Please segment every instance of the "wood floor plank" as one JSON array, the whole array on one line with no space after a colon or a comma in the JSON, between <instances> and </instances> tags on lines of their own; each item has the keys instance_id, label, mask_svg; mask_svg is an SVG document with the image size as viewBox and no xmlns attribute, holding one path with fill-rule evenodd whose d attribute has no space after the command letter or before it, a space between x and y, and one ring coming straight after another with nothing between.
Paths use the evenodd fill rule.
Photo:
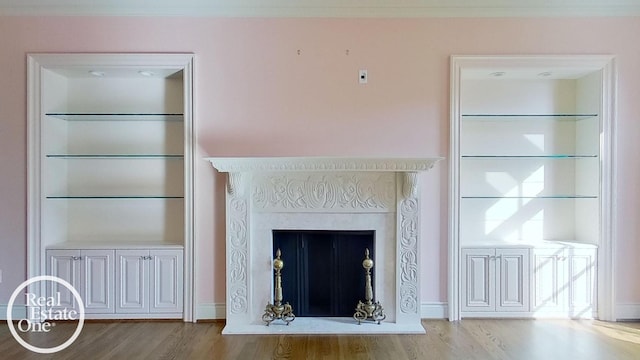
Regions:
<instances>
[{"instance_id":1,"label":"wood floor plank","mask_svg":"<svg viewBox=\"0 0 640 360\"><path fill-rule=\"evenodd\" d=\"M342 358L346 359L361 360L365 360L369 358L368 356L366 342L365 338L362 336L340 336L338 339L339 344L338 348L342 350Z\"/></svg>"},{"instance_id":2,"label":"wood floor plank","mask_svg":"<svg viewBox=\"0 0 640 360\"><path fill-rule=\"evenodd\" d=\"M482 359L552 360L556 359L607 360L640 359L640 323L612 323L596 321L552 320L484 320L471 319L458 322L439 320L423 320L427 335L277 335L221 335L224 322L186 323L175 321L134 321L87 322L77 340L68 348L56 354L44 355L31 352L23 348L11 335L6 324L0 323L0 359L37 359L159 359L163 360L178 359L245 359L250 360L273 359L330 359L335 360L384 359L400 360L405 359ZM54 346L66 341L75 329L75 323L59 322L47 336L30 334L25 339L35 341L42 347Z\"/></svg>"}]
</instances>

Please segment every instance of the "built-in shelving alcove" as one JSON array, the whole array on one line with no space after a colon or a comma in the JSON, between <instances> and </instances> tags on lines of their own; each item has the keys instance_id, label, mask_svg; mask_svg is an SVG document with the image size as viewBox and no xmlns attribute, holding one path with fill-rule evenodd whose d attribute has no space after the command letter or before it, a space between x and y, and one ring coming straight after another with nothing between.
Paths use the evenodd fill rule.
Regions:
<instances>
[{"instance_id":1,"label":"built-in shelving alcove","mask_svg":"<svg viewBox=\"0 0 640 360\"><path fill-rule=\"evenodd\" d=\"M69 281L82 296L88 318L178 318L194 321L192 288L193 264L193 169L192 70L193 54L33 54L28 56L29 191L28 276L53 275ZM69 292L53 286L37 290L48 293L60 291L66 307L78 307Z\"/></svg>"},{"instance_id":2,"label":"built-in shelving alcove","mask_svg":"<svg viewBox=\"0 0 640 360\"><path fill-rule=\"evenodd\" d=\"M468 317L527 317L612 318L613 288L608 280L612 278L612 211L613 148L614 62L611 56L453 56L451 70L451 154L449 300L450 320Z\"/></svg>"}]
</instances>

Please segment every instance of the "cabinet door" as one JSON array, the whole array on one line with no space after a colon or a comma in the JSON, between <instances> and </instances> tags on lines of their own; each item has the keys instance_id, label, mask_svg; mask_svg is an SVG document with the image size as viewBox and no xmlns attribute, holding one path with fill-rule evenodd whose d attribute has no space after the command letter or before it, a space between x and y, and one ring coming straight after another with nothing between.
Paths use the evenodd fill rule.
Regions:
<instances>
[{"instance_id":1,"label":"cabinet door","mask_svg":"<svg viewBox=\"0 0 640 360\"><path fill-rule=\"evenodd\" d=\"M568 309L570 317L587 318L592 318L595 307L595 295L596 253L596 249L567 249L567 255L569 284Z\"/></svg>"},{"instance_id":2,"label":"cabinet door","mask_svg":"<svg viewBox=\"0 0 640 360\"><path fill-rule=\"evenodd\" d=\"M495 311L495 264L495 250L491 249L462 249L462 255L463 259L462 266L462 281L463 285L461 297L463 298L462 311Z\"/></svg>"},{"instance_id":3,"label":"cabinet door","mask_svg":"<svg viewBox=\"0 0 640 360\"><path fill-rule=\"evenodd\" d=\"M549 249L534 249L533 260L533 311L538 312L564 312L566 307L567 291L568 287L566 275L566 257L563 249L557 248Z\"/></svg>"},{"instance_id":4,"label":"cabinet door","mask_svg":"<svg viewBox=\"0 0 640 360\"><path fill-rule=\"evenodd\" d=\"M498 278L499 284L498 288L496 310L499 311L529 311L529 289L530 285L529 272L529 249L496 249L496 264L498 271Z\"/></svg>"},{"instance_id":5,"label":"cabinet door","mask_svg":"<svg viewBox=\"0 0 640 360\"><path fill-rule=\"evenodd\" d=\"M114 302L115 297L114 292L114 250L84 250L82 253L83 274L84 279L83 288L83 299L86 313L113 313L115 309Z\"/></svg>"},{"instance_id":6,"label":"cabinet door","mask_svg":"<svg viewBox=\"0 0 640 360\"><path fill-rule=\"evenodd\" d=\"M116 291L116 313L149 313L149 286L148 282L149 276L149 250L118 250L116 253L117 262L116 273L117 284Z\"/></svg>"},{"instance_id":7,"label":"cabinet door","mask_svg":"<svg viewBox=\"0 0 640 360\"><path fill-rule=\"evenodd\" d=\"M81 263L81 254L79 250L62 250L56 249L54 250L47 250L47 274L53 276L63 279L70 283L82 296L83 292L81 286L83 282L82 278ZM46 289L47 297L54 297L59 300L60 307L55 307L52 309L65 309L79 311L79 305L70 290L60 284L53 282L47 282Z\"/></svg>"},{"instance_id":8,"label":"cabinet door","mask_svg":"<svg viewBox=\"0 0 640 360\"><path fill-rule=\"evenodd\" d=\"M155 313L174 313L183 311L183 254L182 250L152 250L150 253L152 259L150 273L150 293L151 297L150 312Z\"/></svg>"}]
</instances>

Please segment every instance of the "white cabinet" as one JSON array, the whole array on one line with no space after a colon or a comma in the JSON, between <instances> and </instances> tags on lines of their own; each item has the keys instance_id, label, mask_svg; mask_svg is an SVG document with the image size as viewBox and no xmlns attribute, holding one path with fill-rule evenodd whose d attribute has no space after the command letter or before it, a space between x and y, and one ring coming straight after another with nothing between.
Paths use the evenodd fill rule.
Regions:
<instances>
[{"instance_id":1,"label":"white cabinet","mask_svg":"<svg viewBox=\"0 0 640 360\"><path fill-rule=\"evenodd\" d=\"M116 291L117 304L116 309L117 313L142 314L150 313L163 314L178 314L182 312L183 306L183 263L182 259L183 250L116 250L117 265L116 276L118 283Z\"/></svg>"},{"instance_id":2,"label":"white cabinet","mask_svg":"<svg viewBox=\"0 0 640 360\"><path fill-rule=\"evenodd\" d=\"M47 249L47 274L59 277L69 282L80 294L85 306L85 312L88 319L137 318L181 318L183 313L183 253L183 249L175 246L171 248L142 249ZM80 310L78 304L69 290L55 282L49 282L46 296L59 295L61 308Z\"/></svg>"},{"instance_id":3,"label":"white cabinet","mask_svg":"<svg viewBox=\"0 0 640 360\"><path fill-rule=\"evenodd\" d=\"M569 247L537 248L533 250L533 283L532 310L536 316L583 318L593 318L596 311L596 270L597 248L584 245L580 247Z\"/></svg>"},{"instance_id":4,"label":"white cabinet","mask_svg":"<svg viewBox=\"0 0 640 360\"><path fill-rule=\"evenodd\" d=\"M461 296L462 300L461 311L462 317L545 317L593 318L596 314L596 297L597 247L587 244L569 244L547 243L546 246L526 248L462 248Z\"/></svg>"},{"instance_id":5,"label":"white cabinet","mask_svg":"<svg viewBox=\"0 0 640 360\"><path fill-rule=\"evenodd\" d=\"M462 252L462 311L464 316L495 316L495 314L485 314L499 312L528 312L530 300L529 291L529 277L530 272L529 249L503 249L481 248L464 248Z\"/></svg>"},{"instance_id":6,"label":"white cabinet","mask_svg":"<svg viewBox=\"0 0 640 360\"><path fill-rule=\"evenodd\" d=\"M47 262L48 274L61 278L69 282L79 293L84 303L86 314L106 313L114 313L114 250L86 250L58 249L47 251ZM59 284L51 282L47 290L49 297L60 292L61 306L78 311L78 304L69 290Z\"/></svg>"}]
</instances>

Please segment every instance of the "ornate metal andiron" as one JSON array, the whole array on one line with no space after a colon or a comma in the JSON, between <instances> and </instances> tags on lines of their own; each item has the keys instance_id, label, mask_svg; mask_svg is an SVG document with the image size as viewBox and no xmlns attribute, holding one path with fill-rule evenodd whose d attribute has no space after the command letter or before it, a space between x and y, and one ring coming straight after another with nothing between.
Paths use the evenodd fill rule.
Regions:
<instances>
[{"instance_id":1,"label":"ornate metal andiron","mask_svg":"<svg viewBox=\"0 0 640 360\"><path fill-rule=\"evenodd\" d=\"M370 271L374 264L373 260L370 259L369 255L369 251L368 247L365 251L365 258L362 263L365 270L365 302L359 301L354 314L353 318L358 321L358 325L360 325L361 321L369 319L377 322L378 325L379 323L386 318L383 308L379 302L372 302L373 298L373 291L371 283L371 273Z\"/></svg>"},{"instance_id":2,"label":"ornate metal andiron","mask_svg":"<svg viewBox=\"0 0 640 360\"><path fill-rule=\"evenodd\" d=\"M287 325L295 319L291 305L288 303L282 305L282 294L281 271L285 263L281 259L281 252L279 248L276 253L276 257L273 262L273 266L275 271L275 279L274 300L275 304L268 303L266 306L265 312L262 317L262 320L265 321L267 326L276 319L284 321Z\"/></svg>"}]
</instances>

